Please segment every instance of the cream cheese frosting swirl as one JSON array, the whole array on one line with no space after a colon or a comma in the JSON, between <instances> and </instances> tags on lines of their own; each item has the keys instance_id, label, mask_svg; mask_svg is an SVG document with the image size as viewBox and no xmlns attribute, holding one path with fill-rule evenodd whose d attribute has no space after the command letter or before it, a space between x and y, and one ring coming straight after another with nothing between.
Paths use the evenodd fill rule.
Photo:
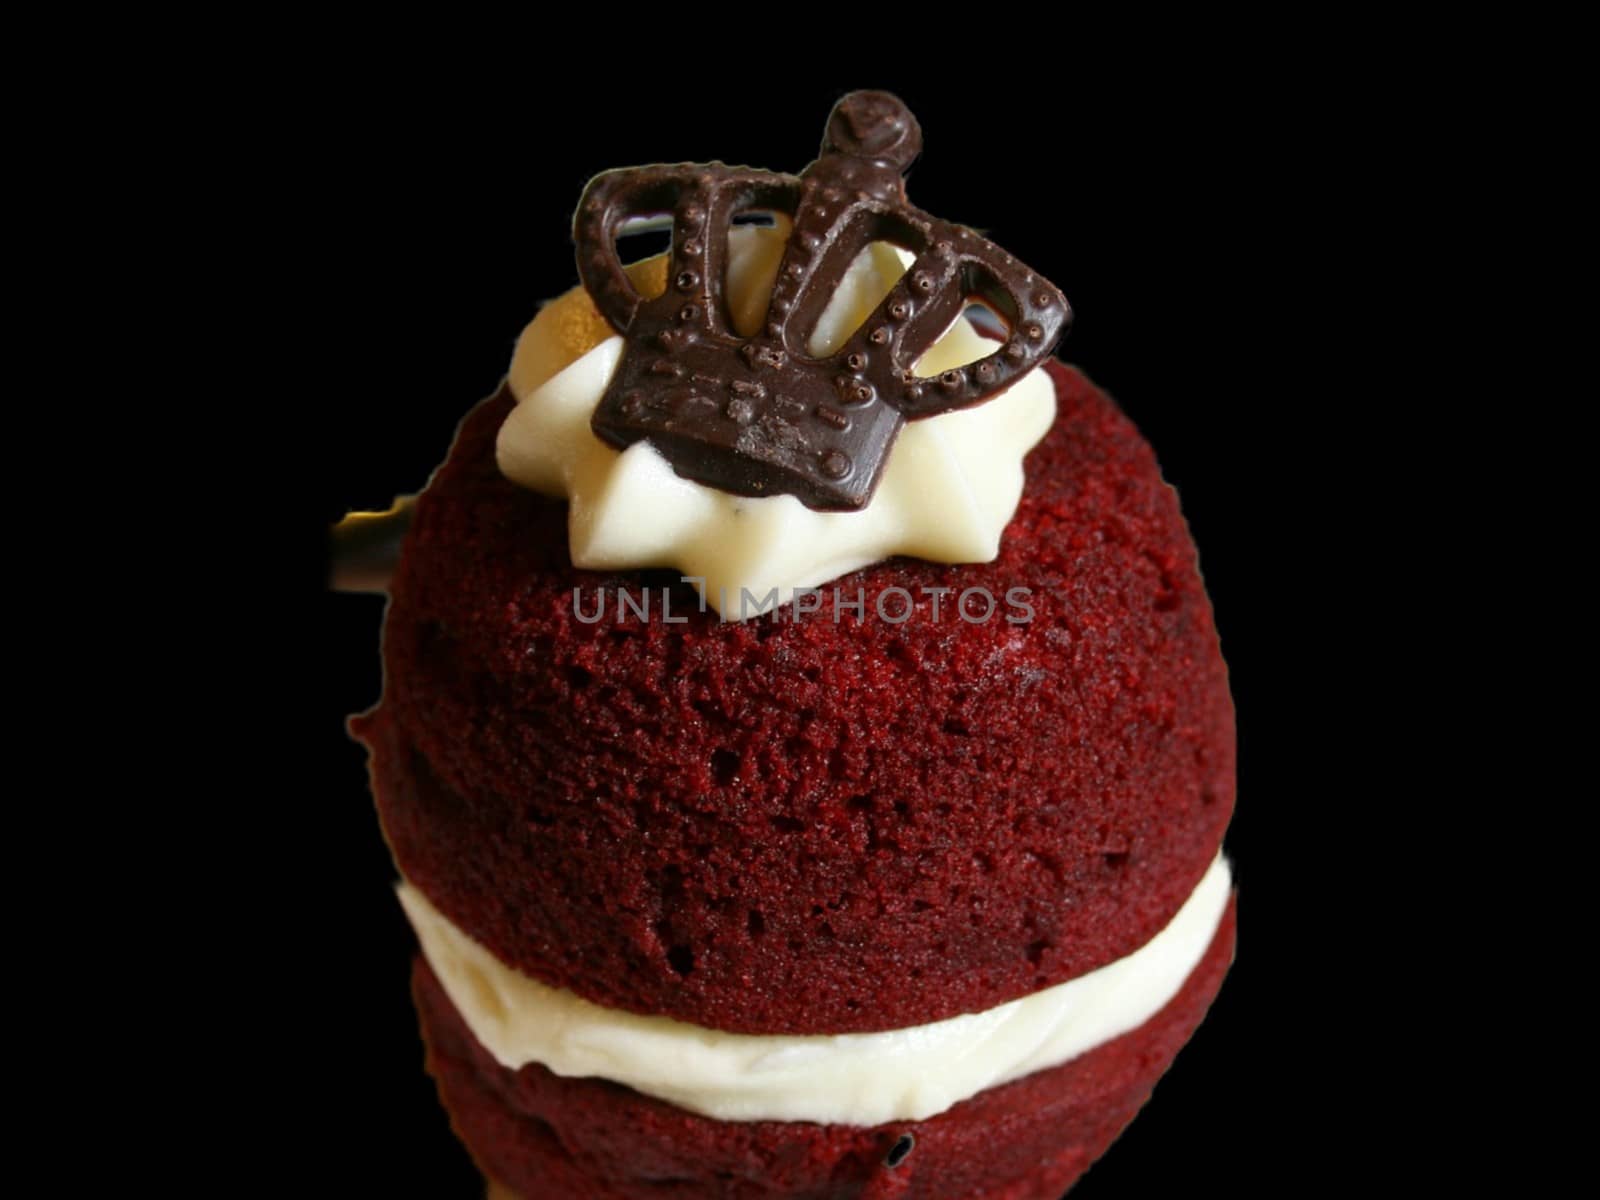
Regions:
<instances>
[{"instance_id":1,"label":"cream cheese frosting swirl","mask_svg":"<svg viewBox=\"0 0 1600 1200\"><path fill-rule=\"evenodd\" d=\"M983 405L909 423L900 431L876 492L866 507L854 512L816 512L792 496L741 497L682 478L646 440L619 452L596 437L589 422L622 353L622 339L611 332L582 289L575 289L544 308L520 337L507 382L518 403L501 428L497 445L498 467L515 483L569 501L569 545L574 566L598 570L669 567L695 580L705 602L731 621L755 613L738 602L744 591L759 597L776 588L781 600L898 553L944 563L993 561L1023 491L1023 457L1047 432L1055 415L1054 387L1038 368ZM904 271L910 256L886 244L874 244L856 258L812 333L808 350L819 357L837 348L863 322ZM736 226L729 234L728 296L735 330L747 335L760 322L785 243L787 228ZM915 366L917 375L931 376L986 356L994 346L961 317ZM629 268L640 290L665 287L664 258Z\"/></svg>"},{"instance_id":2,"label":"cream cheese frosting swirl","mask_svg":"<svg viewBox=\"0 0 1600 1200\"><path fill-rule=\"evenodd\" d=\"M984 1090L1067 1061L1145 1023L1171 1000L1203 957L1222 919L1232 887L1229 866L1220 855L1169 925L1134 953L1078 978L994 1008L916 1027L864 1034L764 1036L720 1032L657 1016L643 1016L600 1006L534 980L501 962L442 915L416 887L402 883L398 893L428 962L477 1041L510 1070L537 1061L559 1076L605 1078L714 1119L808 1121L866 1126L931 1117Z\"/></svg>"}]
</instances>

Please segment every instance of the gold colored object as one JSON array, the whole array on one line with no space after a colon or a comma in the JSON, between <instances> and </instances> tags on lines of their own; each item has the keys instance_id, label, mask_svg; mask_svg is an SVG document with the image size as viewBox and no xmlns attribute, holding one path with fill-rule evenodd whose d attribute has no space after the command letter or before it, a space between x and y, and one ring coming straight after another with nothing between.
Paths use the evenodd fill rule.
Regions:
<instances>
[{"instance_id":1,"label":"gold colored object","mask_svg":"<svg viewBox=\"0 0 1600 1200\"><path fill-rule=\"evenodd\" d=\"M330 535L330 568L329 585L332 590L347 593L385 593L398 556L400 543L410 523L415 500L415 496L399 496L388 510L380 512L351 512L331 528Z\"/></svg>"}]
</instances>

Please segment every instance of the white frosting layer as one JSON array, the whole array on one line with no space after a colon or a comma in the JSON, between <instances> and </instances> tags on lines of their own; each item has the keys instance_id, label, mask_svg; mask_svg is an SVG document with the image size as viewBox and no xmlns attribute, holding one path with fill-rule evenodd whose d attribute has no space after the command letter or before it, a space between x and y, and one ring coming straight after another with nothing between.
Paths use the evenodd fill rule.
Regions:
<instances>
[{"instance_id":1,"label":"white frosting layer","mask_svg":"<svg viewBox=\"0 0 1600 1200\"><path fill-rule=\"evenodd\" d=\"M501 963L439 913L416 888L402 883L400 897L431 967L477 1040L503 1065L513 1069L538 1061L560 1076L606 1078L704 1115L723 1120L797 1120L865 1126L932 1117L980 1091L1067 1061L1143 1024L1171 1000L1206 952L1225 910L1232 884L1228 864L1219 857L1169 926L1136 952L1089 974L994 1008L922 1026L877 1033L824 1036L755 1036L719 1032L660 1017L641 1016L597 1006L570 993L544 985Z\"/></svg>"},{"instance_id":2,"label":"white frosting layer","mask_svg":"<svg viewBox=\"0 0 1600 1200\"><path fill-rule=\"evenodd\" d=\"M740 497L681 478L646 440L620 453L594 436L589 421L620 358L623 343L576 310L588 300L580 289L547 306L522 334L508 378L519 402L500 430L496 453L503 474L522 485L570 501L569 538L573 563L588 570L670 567L702 580L701 594L728 619L741 618L741 588L760 598L776 587L781 599L897 553L948 563L992 561L1022 493L1024 456L1049 429L1055 414L1054 387L1038 368L995 397L971 409L906 423L896 441L875 495L863 510L845 513L812 511L793 496ZM885 244L875 244L858 257L824 313L807 347L816 355L830 352L862 323L904 270L909 257ZM735 227L730 234L729 297L737 328L763 312L788 232L783 228ZM931 375L979 359L994 347L960 318L915 367L919 375ZM600 339L572 362L572 352L586 336ZM636 280L648 273L648 263L631 268Z\"/></svg>"}]
</instances>

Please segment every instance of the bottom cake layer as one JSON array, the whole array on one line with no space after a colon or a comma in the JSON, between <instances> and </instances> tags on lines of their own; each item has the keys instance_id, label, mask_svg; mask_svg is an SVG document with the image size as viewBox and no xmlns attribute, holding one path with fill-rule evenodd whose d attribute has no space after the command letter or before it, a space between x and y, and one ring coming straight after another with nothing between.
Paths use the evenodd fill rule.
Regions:
<instances>
[{"instance_id":1,"label":"bottom cake layer","mask_svg":"<svg viewBox=\"0 0 1600 1200\"><path fill-rule=\"evenodd\" d=\"M1062 1065L985 1091L930 1119L868 1128L795 1122L725 1122L702 1117L604 1080L559 1077L535 1063L514 1071L502 1067L476 1042L420 956L414 965L413 986L427 1048L427 1063L457 1133L482 1171L510 1194L534 1200L552 1197L615 1200L709 1197L730 1200L1057 1200L1130 1121L1206 1013L1233 958L1235 907L1231 901L1207 952L1177 995L1147 1023ZM914 1139L911 1150L890 1167L891 1151L903 1151L905 1134Z\"/></svg>"}]
</instances>

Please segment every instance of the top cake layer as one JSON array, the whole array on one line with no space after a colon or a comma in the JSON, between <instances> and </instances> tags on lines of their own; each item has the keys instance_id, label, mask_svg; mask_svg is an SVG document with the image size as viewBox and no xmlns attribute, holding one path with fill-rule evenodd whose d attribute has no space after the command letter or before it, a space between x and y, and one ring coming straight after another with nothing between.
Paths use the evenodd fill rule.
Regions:
<instances>
[{"instance_id":1,"label":"top cake layer","mask_svg":"<svg viewBox=\"0 0 1600 1200\"><path fill-rule=\"evenodd\" d=\"M1079 373L1050 363L1060 415L1026 463L1028 485L994 563L950 567L899 558L854 572L823 590L827 604L803 621L720 622L673 573L576 571L568 555L566 505L510 484L495 466L495 436L512 405L505 391L475 409L423 498L390 594L384 703L359 728L371 747L382 820L401 869L445 915L507 964L596 1003L740 1033L837 1033L907 1027L985 1008L1078 976L1137 950L1173 918L1213 860L1233 805L1234 719L1211 613L1175 497L1131 423ZM574 588L591 616L599 588L655 589L651 621L578 620ZM968 624L956 614L957 593L973 587L1002 599L990 620ZM888 588L906 588L915 604L903 624L878 619L874 602ZM1031 621L1007 622L1013 590L1026 589ZM832 587L867 612L832 620ZM660 587L670 586L675 621L662 620Z\"/></svg>"}]
</instances>

